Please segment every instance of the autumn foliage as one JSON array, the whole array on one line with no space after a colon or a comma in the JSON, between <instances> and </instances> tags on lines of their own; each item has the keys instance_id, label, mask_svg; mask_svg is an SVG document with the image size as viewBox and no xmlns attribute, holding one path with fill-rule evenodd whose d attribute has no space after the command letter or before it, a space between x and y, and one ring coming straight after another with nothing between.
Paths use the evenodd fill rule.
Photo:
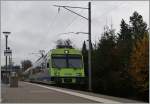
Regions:
<instances>
[{"instance_id":1,"label":"autumn foliage","mask_svg":"<svg viewBox=\"0 0 150 104\"><path fill-rule=\"evenodd\" d=\"M131 62L130 61L131 65L129 71L130 75L131 75L136 86L135 87L140 91L140 95L142 93L143 95L145 91L148 91L149 81L149 40L148 33L145 33L143 37L143 38L138 39L135 44L133 50L131 57L130 56Z\"/></svg>"}]
</instances>

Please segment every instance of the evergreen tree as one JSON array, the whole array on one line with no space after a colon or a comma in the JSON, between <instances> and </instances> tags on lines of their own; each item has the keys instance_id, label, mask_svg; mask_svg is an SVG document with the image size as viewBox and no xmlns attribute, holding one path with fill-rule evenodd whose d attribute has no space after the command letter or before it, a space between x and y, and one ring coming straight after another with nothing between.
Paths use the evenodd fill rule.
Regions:
<instances>
[{"instance_id":1,"label":"evergreen tree","mask_svg":"<svg viewBox=\"0 0 150 104\"><path fill-rule=\"evenodd\" d=\"M131 27L130 27L132 31L133 35L134 33L134 38L136 39L140 37L143 37L143 35L147 29L147 24L143 21L143 17L137 12L135 11L131 17L130 18Z\"/></svg>"},{"instance_id":2,"label":"evergreen tree","mask_svg":"<svg viewBox=\"0 0 150 104\"><path fill-rule=\"evenodd\" d=\"M96 91L103 93L107 93L112 94L111 89L112 89L112 86L113 80L111 79L115 77L113 76L111 76L113 71L114 69L115 71L115 67L114 63L115 59L113 57L115 45L116 44L115 41L115 35L114 30L109 30L105 32L102 36L97 45L97 47L94 51L94 64L92 68L92 73L93 79L92 77L93 85L93 89Z\"/></svg>"},{"instance_id":3,"label":"evergreen tree","mask_svg":"<svg viewBox=\"0 0 150 104\"><path fill-rule=\"evenodd\" d=\"M132 35L131 36L131 31L128 24L123 20L125 19L122 19L120 26L121 27L120 32L118 35L120 36L118 37L120 41L121 40L127 40L131 39Z\"/></svg>"},{"instance_id":4,"label":"evergreen tree","mask_svg":"<svg viewBox=\"0 0 150 104\"><path fill-rule=\"evenodd\" d=\"M84 63L85 75L88 76L88 52L85 40L83 43L82 50L83 59Z\"/></svg>"},{"instance_id":5,"label":"evergreen tree","mask_svg":"<svg viewBox=\"0 0 150 104\"><path fill-rule=\"evenodd\" d=\"M119 34L118 32L118 36L117 45L118 53L120 69L127 70L129 65L129 59L132 49L132 45L133 43L131 30L129 29L129 25L125 23L126 22L122 19L120 26L121 27L120 32Z\"/></svg>"},{"instance_id":6,"label":"evergreen tree","mask_svg":"<svg viewBox=\"0 0 150 104\"><path fill-rule=\"evenodd\" d=\"M128 24L122 19L120 26L120 32L116 36L114 29L109 29L109 28L103 33L101 38L98 43L94 44L94 47L92 47L92 88L94 92L98 92L101 93L115 96L133 98L133 97L137 98L137 94L138 94L144 98L146 98L143 100L148 100L148 93L149 89L148 88L149 84L148 75L148 56L149 58L148 49L149 51L148 44L148 39L147 32L147 25L143 20L142 16L140 15L136 12L135 11L131 17L130 16L130 21L131 25ZM88 53L87 51L85 41L83 44L82 51L84 58L84 63L86 71L88 72Z\"/></svg>"}]
</instances>

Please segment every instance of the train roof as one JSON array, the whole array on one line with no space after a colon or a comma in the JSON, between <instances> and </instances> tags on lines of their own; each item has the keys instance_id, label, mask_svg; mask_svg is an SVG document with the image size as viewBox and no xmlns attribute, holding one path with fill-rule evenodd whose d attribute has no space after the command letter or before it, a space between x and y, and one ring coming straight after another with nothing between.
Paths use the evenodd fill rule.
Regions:
<instances>
[{"instance_id":1,"label":"train roof","mask_svg":"<svg viewBox=\"0 0 150 104\"><path fill-rule=\"evenodd\" d=\"M51 54L78 54L81 55L81 51L77 50L78 49L68 48L59 48L51 50ZM66 53L66 52L67 52L68 53Z\"/></svg>"}]
</instances>

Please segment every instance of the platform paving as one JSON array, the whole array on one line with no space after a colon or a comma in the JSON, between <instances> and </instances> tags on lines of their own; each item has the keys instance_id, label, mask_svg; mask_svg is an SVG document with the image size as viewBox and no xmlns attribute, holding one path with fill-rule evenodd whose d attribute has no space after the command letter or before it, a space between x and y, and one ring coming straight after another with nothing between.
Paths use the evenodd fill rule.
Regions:
<instances>
[{"instance_id":1,"label":"platform paving","mask_svg":"<svg viewBox=\"0 0 150 104\"><path fill-rule=\"evenodd\" d=\"M19 82L19 87L17 88L10 88L9 85L2 85L2 103L74 103L72 102L81 103L92 103L95 102L87 99L86 99L75 96L71 96L68 94L61 93L56 91L46 89L36 86L24 83L25 82Z\"/></svg>"},{"instance_id":2,"label":"platform paving","mask_svg":"<svg viewBox=\"0 0 150 104\"><path fill-rule=\"evenodd\" d=\"M43 85L35 84L24 82L19 82L19 87L17 88L10 88L9 85L3 84L1 84L2 94L1 93L2 99L2 103L98 103L106 101L107 102L113 100L117 102L115 103L137 103L138 101L124 99L113 97L105 96L92 93L82 91L78 91L69 89L55 87ZM45 86L46 87L41 87L41 86ZM92 99L96 99L97 100L94 100ZM108 101L106 100L107 98L108 100ZM59 91L60 90L62 91Z\"/></svg>"}]
</instances>

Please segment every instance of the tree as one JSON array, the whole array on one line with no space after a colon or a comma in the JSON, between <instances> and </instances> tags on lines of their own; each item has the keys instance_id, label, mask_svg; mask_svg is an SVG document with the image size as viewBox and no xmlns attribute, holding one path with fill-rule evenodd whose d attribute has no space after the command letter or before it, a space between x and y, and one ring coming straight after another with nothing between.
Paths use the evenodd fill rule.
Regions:
<instances>
[{"instance_id":1,"label":"tree","mask_svg":"<svg viewBox=\"0 0 150 104\"><path fill-rule=\"evenodd\" d=\"M124 20L123 18L121 21L120 27L121 29L120 28L120 33L118 33L119 37L118 36L118 40L127 40L131 39L132 36L131 31L129 26Z\"/></svg>"},{"instance_id":2,"label":"tree","mask_svg":"<svg viewBox=\"0 0 150 104\"><path fill-rule=\"evenodd\" d=\"M99 41L96 46L96 50L95 48L94 51L92 55L93 58L92 63L93 61L92 68L92 81L93 85L92 87L94 91L103 93L112 94L112 86L113 80L111 79L115 77L110 75L113 73L111 72L116 69L114 64L114 60L115 61L113 57L114 57L114 52L115 54L114 50L116 45L115 41L116 41L115 33L113 29L112 31L111 29L107 31L103 34L102 35L101 39Z\"/></svg>"},{"instance_id":3,"label":"tree","mask_svg":"<svg viewBox=\"0 0 150 104\"><path fill-rule=\"evenodd\" d=\"M23 60L22 62L21 60L22 71L26 71L25 70L32 66L32 62L29 60Z\"/></svg>"},{"instance_id":4,"label":"tree","mask_svg":"<svg viewBox=\"0 0 150 104\"><path fill-rule=\"evenodd\" d=\"M131 17L130 18L131 27L130 27L132 31L133 35L134 33L134 38L136 39L140 37L143 37L143 35L147 29L147 24L143 21L143 17L137 12L135 11Z\"/></svg>"},{"instance_id":5,"label":"tree","mask_svg":"<svg viewBox=\"0 0 150 104\"><path fill-rule=\"evenodd\" d=\"M120 26L120 32L116 35L114 29L111 29L107 28L107 30L103 33L101 38L98 43L96 43L92 49L92 80L92 91L110 95L122 97L133 98L138 98L136 94L138 94L144 98L148 101L148 88L149 84L148 77L148 65L148 35L142 35L147 33L147 26L145 22L143 22L143 19L141 15L140 15L136 12L134 12L132 16L130 18L130 25L128 24L122 19ZM82 51L83 55L88 52L84 51L87 50L86 45L84 41L82 48ZM84 64L88 64L87 58L84 62ZM135 73L136 70L140 71L138 72L140 73ZM145 46L143 45L146 44ZM144 68L145 70L142 69Z\"/></svg>"},{"instance_id":6,"label":"tree","mask_svg":"<svg viewBox=\"0 0 150 104\"><path fill-rule=\"evenodd\" d=\"M129 62L131 54L133 48L133 44L135 44L136 40L139 40L137 39L142 38L144 33L147 32L147 24L143 21L143 17L135 11L131 17L130 16L130 21L131 25L129 25L122 19L120 26L121 27L120 32L121 33L118 33L117 47L118 49L118 55L120 62L120 69L128 70L127 69L129 68L130 64Z\"/></svg>"},{"instance_id":7,"label":"tree","mask_svg":"<svg viewBox=\"0 0 150 104\"><path fill-rule=\"evenodd\" d=\"M129 71L129 72L133 79L134 84L135 83L138 94L139 92L140 97L142 96L144 98L148 101L149 97L148 98L149 86L148 88L149 84L149 37L148 33L144 33L143 38L140 39L136 41L136 45L135 43L132 54L130 58L131 62L130 61L131 65Z\"/></svg>"},{"instance_id":8,"label":"tree","mask_svg":"<svg viewBox=\"0 0 150 104\"><path fill-rule=\"evenodd\" d=\"M84 40L82 47L82 51L83 59L84 63L85 75L88 76L88 52L86 44L86 42Z\"/></svg>"},{"instance_id":9,"label":"tree","mask_svg":"<svg viewBox=\"0 0 150 104\"><path fill-rule=\"evenodd\" d=\"M63 44L63 40L60 39L56 41L56 48L58 48L62 46Z\"/></svg>"},{"instance_id":10,"label":"tree","mask_svg":"<svg viewBox=\"0 0 150 104\"><path fill-rule=\"evenodd\" d=\"M117 47L118 49L118 55L120 63L120 68L123 69L128 69L129 63L129 59L132 49L133 40L132 39L132 34L128 24L127 25L123 19L122 20L120 26L121 27L120 32L121 33L118 33Z\"/></svg>"},{"instance_id":11,"label":"tree","mask_svg":"<svg viewBox=\"0 0 150 104\"><path fill-rule=\"evenodd\" d=\"M67 46L71 46L72 45L72 41L69 39L68 39L64 41L64 45Z\"/></svg>"},{"instance_id":12,"label":"tree","mask_svg":"<svg viewBox=\"0 0 150 104\"><path fill-rule=\"evenodd\" d=\"M62 39L58 40L57 40L56 44L56 48L73 48L72 41L70 39L64 40L60 40Z\"/></svg>"}]
</instances>

